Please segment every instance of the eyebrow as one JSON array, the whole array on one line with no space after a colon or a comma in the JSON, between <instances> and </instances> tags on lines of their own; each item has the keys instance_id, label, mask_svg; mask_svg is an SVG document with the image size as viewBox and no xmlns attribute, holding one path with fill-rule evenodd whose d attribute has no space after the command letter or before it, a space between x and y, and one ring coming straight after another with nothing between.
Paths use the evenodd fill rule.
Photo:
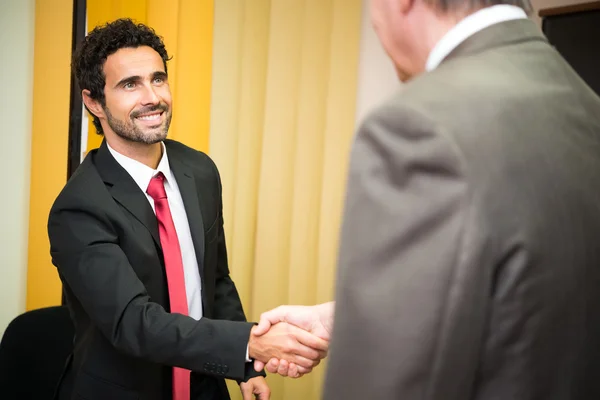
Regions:
<instances>
[{"instance_id":1,"label":"eyebrow","mask_svg":"<svg viewBox=\"0 0 600 400\"><path fill-rule=\"evenodd\" d=\"M134 75L136 76L132 76L126 77L117 82L114 87L116 88L124 85L128 83L135 83L140 81L144 78L138 75ZM152 74L152 79L161 78L166 79L168 76L166 72L162 71L157 71Z\"/></svg>"}]
</instances>

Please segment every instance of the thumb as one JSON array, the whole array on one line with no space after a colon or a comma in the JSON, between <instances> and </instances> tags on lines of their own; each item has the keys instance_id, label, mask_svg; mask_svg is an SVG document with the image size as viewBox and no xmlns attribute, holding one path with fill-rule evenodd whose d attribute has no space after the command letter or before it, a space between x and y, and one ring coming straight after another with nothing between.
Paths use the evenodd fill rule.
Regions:
<instances>
[{"instance_id":1,"label":"thumb","mask_svg":"<svg viewBox=\"0 0 600 400\"><path fill-rule=\"evenodd\" d=\"M255 336L260 336L266 333L270 329L271 325L284 321L285 317L285 307L281 306L269 311L261 314L260 320L258 324L252 331Z\"/></svg>"},{"instance_id":2,"label":"thumb","mask_svg":"<svg viewBox=\"0 0 600 400\"><path fill-rule=\"evenodd\" d=\"M261 318L257 326L256 325L252 331L252 334L256 336L260 336L266 333L270 328L272 324L271 323L268 319L264 319L261 315Z\"/></svg>"},{"instance_id":3,"label":"thumb","mask_svg":"<svg viewBox=\"0 0 600 400\"><path fill-rule=\"evenodd\" d=\"M256 360L254 362L254 368L256 372L260 372L264 369L265 365L263 362Z\"/></svg>"}]
</instances>

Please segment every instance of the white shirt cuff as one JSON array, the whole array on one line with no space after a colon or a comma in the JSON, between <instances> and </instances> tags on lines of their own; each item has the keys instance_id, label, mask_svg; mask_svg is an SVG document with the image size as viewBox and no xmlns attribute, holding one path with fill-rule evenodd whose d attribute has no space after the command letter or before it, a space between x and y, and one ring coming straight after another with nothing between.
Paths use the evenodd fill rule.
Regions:
<instances>
[{"instance_id":1,"label":"white shirt cuff","mask_svg":"<svg viewBox=\"0 0 600 400\"><path fill-rule=\"evenodd\" d=\"M252 361L249 357L249 344L247 345L246 356L246 362L252 362Z\"/></svg>"}]
</instances>

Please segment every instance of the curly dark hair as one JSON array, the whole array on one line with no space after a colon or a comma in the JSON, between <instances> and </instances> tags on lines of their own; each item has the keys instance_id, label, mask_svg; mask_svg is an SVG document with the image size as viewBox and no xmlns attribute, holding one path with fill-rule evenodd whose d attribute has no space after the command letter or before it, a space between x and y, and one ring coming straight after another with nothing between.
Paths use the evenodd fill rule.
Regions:
<instances>
[{"instance_id":1,"label":"curly dark hair","mask_svg":"<svg viewBox=\"0 0 600 400\"><path fill-rule=\"evenodd\" d=\"M153 29L143 24L137 24L132 19L123 18L94 28L81 43L74 55L72 65L80 90L86 89L90 91L90 97L105 105L105 96L104 92L105 78L103 67L107 57L113 54L122 48L136 48L142 46L148 46L155 50L162 58L165 70L167 73L167 63L170 59L166 50L162 37L158 36ZM99 119L90 112L93 122L98 134L102 135L103 131Z\"/></svg>"}]
</instances>

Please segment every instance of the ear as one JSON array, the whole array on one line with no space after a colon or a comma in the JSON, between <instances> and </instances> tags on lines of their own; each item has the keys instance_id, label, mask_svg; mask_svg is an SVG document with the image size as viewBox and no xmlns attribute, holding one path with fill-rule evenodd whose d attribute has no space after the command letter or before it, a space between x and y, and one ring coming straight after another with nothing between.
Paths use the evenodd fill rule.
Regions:
<instances>
[{"instance_id":1,"label":"ear","mask_svg":"<svg viewBox=\"0 0 600 400\"><path fill-rule=\"evenodd\" d=\"M99 118L105 118L104 110L100 102L96 100L91 97L91 93L87 88L82 91L82 98L85 105L90 112Z\"/></svg>"},{"instance_id":2,"label":"ear","mask_svg":"<svg viewBox=\"0 0 600 400\"><path fill-rule=\"evenodd\" d=\"M396 2L398 9L401 13L405 15L409 13L414 6L417 0L397 0Z\"/></svg>"}]
</instances>

